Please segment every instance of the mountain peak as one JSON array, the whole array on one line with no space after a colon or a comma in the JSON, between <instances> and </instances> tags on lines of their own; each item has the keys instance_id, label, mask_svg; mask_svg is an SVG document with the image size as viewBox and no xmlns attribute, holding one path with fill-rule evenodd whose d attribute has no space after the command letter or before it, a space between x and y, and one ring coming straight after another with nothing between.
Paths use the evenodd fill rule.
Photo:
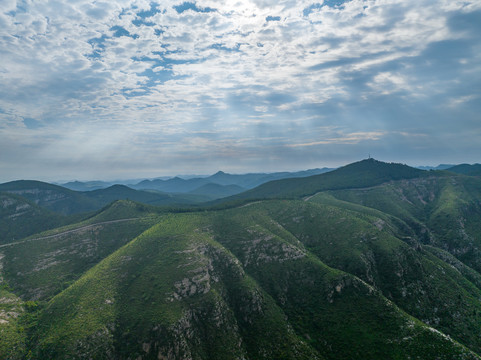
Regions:
<instances>
[{"instance_id":1,"label":"mountain peak","mask_svg":"<svg viewBox=\"0 0 481 360\"><path fill-rule=\"evenodd\" d=\"M261 198L284 197L299 197L311 195L321 191L339 189L368 187L378 185L382 183L395 180L408 179L423 176L428 173L426 171L414 168L404 164L383 162L372 158L368 158L360 161L349 164L327 173L301 178L296 178L277 180L263 184L256 188L242 194L237 198Z\"/></svg>"}]
</instances>

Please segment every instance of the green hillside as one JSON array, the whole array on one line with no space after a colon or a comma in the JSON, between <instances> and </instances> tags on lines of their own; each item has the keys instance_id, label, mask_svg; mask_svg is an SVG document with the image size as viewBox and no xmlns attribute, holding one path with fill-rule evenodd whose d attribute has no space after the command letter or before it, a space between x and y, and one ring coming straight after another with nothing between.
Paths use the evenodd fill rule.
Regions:
<instances>
[{"instance_id":1,"label":"green hillside","mask_svg":"<svg viewBox=\"0 0 481 360\"><path fill-rule=\"evenodd\" d=\"M95 190L81 193L85 196L97 202L100 206L104 206L116 200L131 200L157 206L170 205L174 206L175 205L191 205L207 201L212 199L212 197L201 193L197 194L173 194L156 191L149 191L135 190L123 185L114 185L104 189Z\"/></svg>"},{"instance_id":2,"label":"green hillside","mask_svg":"<svg viewBox=\"0 0 481 360\"><path fill-rule=\"evenodd\" d=\"M157 206L179 206L186 207L208 201L214 198L209 194L172 194L155 191L147 191L135 190L123 185L114 185L104 189L80 192L71 190L60 186L38 181L29 181L21 180L0 184L0 191L13 195L19 196L27 201L47 210L66 215L78 214L96 211L116 200L131 200ZM38 231L43 229L35 229Z\"/></svg>"},{"instance_id":3,"label":"green hillside","mask_svg":"<svg viewBox=\"0 0 481 360\"><path fill-rule=\"evenodd\" d=\"M213 200L229 196L243 192L245 189L237 185L221 185L213 183L210 183L203 185L196 189L190 191L190 194L195 194L207 196L209 197L209 200Z\"/></svg>"},{"instance_id":4,"label":"green hillside","mask_svg":"<svg viewBox=\"0 0 481 360\"><path fill-rule=\"evenodd\" d=\"M216 213L167 215L161 222L93 268L75 284L52 299L40 320L39 358L98 356L102 353L149 355L178 350L173 357L191 356L201 358L236 358L242 356L257 358L301 358L288 352L297 347L307 359L315 356L338 359L362 356L391 358L406 353L400 335L409 339L409 348L413 355L455 357L462 358L463 348L432 331L400 310L381 294L386 293L394 302L403 296L390 295L386 284L395 289L399 286L388 279L401 270L407 275L397 282L406 282L409 304L420 292L412 283L416 278L421 289L427 280L440 278L435 268L425 274L411 274L418 260L428 265L428 260L392 235L397 229L393 223L386 234L375 224L384 220L337 207L300 201L284 201L263 203ZM331 242L359 240L368 231L379 236L379 241L371 240L372 244L348 254L345 250L354 244L338 244L342 249L331 247L331 254L343 254L341 263L361 263L365 253L376 251L389 264L397 258L399 269L390 269L384 266L371 270L375 275L375 281L353 267L348 270L373 283L381 292L376 291L354 276L328 268L321 260L322 256L332 262L322 246L326 246L323 238L310 239L310 235L319 233L319 227ZM441 299L435 305L462 294L468 302L479 295L479 289L467 282ZM292 338L284 353L267 347L272 344L272 329L283 337ZM251 314L259 305L262 310L258 325L245 320L258 315ZM424 297L430 299L447 289L435 287ZM222 328L232 329L224 335L222 345L215 340ZM252 292L262 297L262 304L255 303ZM217 324L211 324L212 311L217 314ZM465 342L475 348L479 345L466 337ZM359 234L346 233L346 229L355 229ZM474 318L466 326L478 326ZM456 335L456 326L446 327ZM407 259L412 261L399 261L400 253ZM77 310L70 312L63 307L72 307ZM460 304L454 302L448 312ZM238 305L239 299L250 302ZM118 327L124 330L120 333L114 331ZM260 348L264 349L264 354L257 353ZM399 340L397 348L391 344ZM295 332L288 336L290 328ZM354 222L349 226L344 221Z\"/></svg>"},{"instance_id":5,"label":"green hillside","mask_svg":"<svg viewBox=\"0 0 481 360\"><path fill-rule=\"evenodd\" d=\"M6 192L21 196L48 210L66 215L70 214L86 212L96 210L102 207L99 203L82 195L83 194L59 186L43 182L30 180L20 180L6 183L0 184L0 191Z\"/></svg>"},{"instance_id":6,"label":"green hillside","mask_svg":"<svg viewBox=\"0 0 481 360\"><path fill-rule=\"evenodd\" d=\"M230 200L244 199L283 198L295 198L312 195L318 192L335 189L356 188L360 188L378 185L393 180L406 179L425 176L430 172L413 168L403 164L387 163L375 160L371 158L359 162L353 163L329 172L313 176L302 178L294 178L272 181L261 185L256 188L228 198Z\"/></svg>"},{"instance_id":7,"label":"green hillside","mask_svg":"<svg viewBox=\"0 0 481 360\"><path fill-rule=\"evenodd\" d=\"M471 164L473 165L467 164L462 164L447 168L448 171L471 176L481 176L481 164Z\"/></svg>"},{"instance_id":8,"label":"green hillside","mask_svg":"<svg viewBox=\"0 0 481 360\"><path fill-rule=\"evenodd\" d=\"M452 175L438 176L407 180L386 184L368 189L352 189L329 192L334 196L339 199L364 205L398 217L411 226L423 243L436 246L449 252L463 262L477 271L481 273L481 182L478 178Z\"/></svg>"},{"instance_id":9,"label":"green hillside","mask_svg":"<svg viewBox=\"0 0 481 360\"><path fill-rule=\"evenodd\" d=\"M44 302L65 289L82 275L85 271L156 223L159 216L159 209L127 201L119 201L110 205L88 220L55 229L11 243L0 245L0 358L17 359L24 359L28 351L31 336L36 328L38 314ZM55 217L59 215L49 214Z\"/></svg>"},{"instance_id":10,"label":"green hillside","mask_svg":"<svg viewBox=\"0 0 481 360\"><path fill-rule=\"evenodd\" d=\"M402 358L420 356L426 359L479 358L464 347L406 314L369 285L354 276L326 266L296 238L274 222L268 214L282 204L259 205L213 214L179 214L165 217L159 223L88 271L79 281L51 300L39 319L38 350L39 358L103 358L107 353L116 358L193 358L206 359L265 358L302 359Z\"/></svg>"},{"instance_id":11,"label":"green hillside","mask_svg":"<svg viewBox=\"0 0 481 360\"><path fill-rule=\"evenodd\" d=\"M52 212L40 207L29 200L13 194L0 192L0 246L6 243L13 242L24 237L49 229L57 227L67 223L72 220L66 217Z\"/></svg>"},{"instance_id":12,"label":"green hillside","mask_svg":"<svg viewBox=\"0 0 481 360\"><path fill-rule=\"evenodd\" d=\"M481 179L445 172L416 170L400 164L388 164L369 159L322 175L265 184L255 190L257 199L279 197L214 208L181 209L176 212L127 200L113 202L81 222L49 230L0 247L0 358L65 359L436 359L481 359L481 253ZM253 193L243 193L247 200Z\"/></svg>"},{"instance_id":13,"label":"green hillside","mask_svg":"<svg viewBox=\"0 0 481 360\"><path fill-rule=\"evenodd\" d=\"M22 359L26 352L26 334L21 322L20 319L24 314L24 303L15 295L12 292L8 291L6 286L0 280L0 354L3 359Z\"/></svg>"},{"instance_id":14,"label":"green hillside","mask_svg":"<svg viewBox=\"0 0 481 360\"><path fill-rule=\"evenodd\" d=\"M473 276L474 283L466 278L455 269L424 249L411 229L386 215L375 214L361 208L355 209L344 206L340 203L333 207L332 200L324 201L324 196L319 195L307 202L291 203L275 216L277 221L287 230L299 239L324 262L330 266L346 271L357 276L378 289L387 297L408 313L469 346L477 351L481 351L481 342L477 334L481 333L481 289L479 285L480 276ZM324 214L317 217L315 222L299 220L311 217L314 214Z\"/></svg>"},{"instance_id":15,"label":"green hillside","mask_svg":"<svg viewBox=\"0 0 481 360\"><path fill-rule=\"evenodd\" d=\"M4 255L3 272L9 280L9 285L15 289L15 293L25 300L47 300L67 287L88 269L119 248L133 239L156 222L159 215L153 212L146 206L127 201L119 201L109 206L96 216L81 223L77 223L36 235L0 248L0 252Z\"/></svg>"}]
</instances>

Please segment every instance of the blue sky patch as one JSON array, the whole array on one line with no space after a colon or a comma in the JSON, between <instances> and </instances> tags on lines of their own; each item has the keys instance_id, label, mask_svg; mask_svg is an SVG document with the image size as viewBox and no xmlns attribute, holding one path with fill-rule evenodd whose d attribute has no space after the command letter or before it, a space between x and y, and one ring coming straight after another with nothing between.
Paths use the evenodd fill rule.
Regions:
<instances>
[{"instance_id":1,"label":"blue sky patch","mask_svg":"<svg viewBox=\"0 0 481 360\"><path fill-rule=\"evenodd\" d=\"M319 9L323 6L319 3L315 3L304 9L303 10L303 15L306 17L315 10L318 9Z\"/></svg>"},{"instance_id":2,"label":"blue sky patch","mask_svg":"<svg viewBox=\"0 0 481 360\"><path fill-rule=\"evenodd\" d=\"M190 10L201 13L215 12L217 10L209 7L204 8L198 7L195 2L185 2L183 3L172 7L180 14L188 10Z\"/></svg>"},{"instance_id":3,"label":"blue sky patch","mask_svg":"<svg viewBox=\"0 0 481 360\"><path fill-rule=\"evenodd\" d=\"M333 8L342 6L345 3L349 1L350 0L324 0L323 5Z\"/></svg>"},{"instance_id":4,"label":"blue sky patch","mask_svg":"<svg viewBox=\"0 0 481 360\"><path fill-rule=\"evenodd\" d=\"M139 17L142 19L143 19L154 16L155 14L163 12L159 8L160 5L156 3L152 3L151 6L150 10L146 10L138 12L137 15Z\"/></svg>"},{"instance_id":5,"label":"blue sky patch","mask_svg":"<svg viewBox=\"0 0 481 360\"><path fill-rule=\"evenodd\" d=\"M223 44L219 43L218 43L211 45L211 48L218 50L226 51L231 52L239 52L240 50L240 43L238 43L233 47L228 47Z\"/></svg>"},{"instance_id":6,"label":"blue sky patch","mask_svg":"<svg viewBox=\"0 0 481 360\"><path fill-rule=\"evenodd\" d=\"M89 58L93 59L97 59L101 57L103 52L105 49L105 42L109 37L108 38L105 34L100 37L90 39L86 42L92 46L92 51L91 53L86 55L88 59Z\"/></svg>"},{"instance_id":7,"label":"blue sky patch","mask_svg":"<svg viewBox=\"0 0 481 360\"><path fill-rule=\"evenodd\" d=\"M267 16L266 19L267 22L274 21L280 21L281 17L280 19L280 16Z\"/></svg>"},{"instance_id":8,"label":"blue sky patch","mask_svg":"<svg viewBox=\"0 0 481 360\"><path fill-rule=\"evenodd\" d=\"M120 26L114 26L109 29L112 31L114 31L113 37L120 37L124 36L131 37L135 39L138 38L138 35L134 34L135 35L131 35L129 31L128 31L124 28Z\"/></svg>"},{"instance_id":9,"label":"blue sky patch","mask_svg":"<svg viewBox=\"0 0 481 360\"><path fill-rule=\"evenodd\" d=\"M142 25L149 26L155 26L156 24L150 21L147 21L143 18L139 18L141 19L136 19L132 21L132 25L133 24L138 27Z\"/></svg>"},{"instance_id":10,"label":"blue sky patch","mask_svg":"<svg viewBox=\"0 0 481 360\"><path fill-rule=\"evenodd\" d=\"M303 9L303 14L306 18L310 14L315 10L322 8L323 6L327 6L333 8L342 6L345 3L349 1L350 0L324 0L322 4L320 3L316 3L312 4L306 8Z\"/></svg>"},{"instance_id":11,"label":"blue sky patch","mask_svg":"<svg viewBox=\"0 0 481 360\"><path fill-rule=\"evenodd\" d=\"M28 129L38 129L42 127L43 127L42 123L35 119L26 117L26 118L23 119L23 121L25 125Z\"/></svg>"},{"instance_id":12,"label":"blue sky patch","mask_svg":"<svg viewBox=\"0 0 481 360\"><path fill-rule=\"evenodd\" d=\"M100 37L90 39L87 41L92 47L104 49L105 48L105 44L104 43L107 38L108 40L108 38L105 34Z\"/></svg>"},{"instance_id":13,"label":"blue sky patch","mask_svg":"<svg viewBox=\"0 0 481 360\"><path fill-rule=\"evenodd\" d=\"M145 90L147 92L149 92L150 88L156 85L162 84L171 79L174 73L170 70L166 70L154 71L152 69L148 69L143 72L137 75L141 76L145 76L148 77L148 80L142 84L141 88Z\"/></svg>"}]
</instances>

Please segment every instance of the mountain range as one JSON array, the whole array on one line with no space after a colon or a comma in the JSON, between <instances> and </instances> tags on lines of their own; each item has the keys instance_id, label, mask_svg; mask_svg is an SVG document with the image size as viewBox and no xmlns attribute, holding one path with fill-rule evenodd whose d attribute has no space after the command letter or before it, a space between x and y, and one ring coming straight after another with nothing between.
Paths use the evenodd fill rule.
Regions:
<instances>
[{"instance_id":1,"label":"mountain range","mask_svg":"<svg viewBox=\"0 0 481 360\"><path fill-rule=\"evenodd\" d=\"M154 206L154 195L160 198L166 194L116 186L84 193L33 182L0 184L0 222L10 231L0 239L0 357L12 359L452 359L481 359L481 180L473 165L447 171L425 170L368 159L322 174L268 181L246 191L200 205L185 206ZM216 185L248 188L241 184L207 182L204 190L219 191ZM227 178L223 173L215 174L219 182ZM187 196L199 196L192 188ZM128 193L128 199L116 200Z\"/></svg>"}]
</instances>

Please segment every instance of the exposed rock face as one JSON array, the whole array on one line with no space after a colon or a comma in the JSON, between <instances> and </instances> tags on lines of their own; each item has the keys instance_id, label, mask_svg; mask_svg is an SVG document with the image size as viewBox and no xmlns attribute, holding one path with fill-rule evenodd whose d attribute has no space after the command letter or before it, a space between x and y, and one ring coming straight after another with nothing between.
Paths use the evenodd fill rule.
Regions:
<instances>
[{"instance_id":1,"label":"exposed rock face","mask_svg":"<svg viewBox=\"0 0 481 360\"><path fill-rule=\"evenodd\" d=\"M2 211L1 213L9 219L16 220L14 219L25 214L29 211L33 210L31 205L26 202L14 197L3 194L0 193L0 208Z\"/></svg>"},{"instance_id":2,"label":"exposed rock face","mask_svg":"<svg viewBox=\"0 0 481 360\"><path fill-rule=\"evenodd\" d=\"M65 194L55 191L51 190L45 190L36 188L32 188L34 189L10 190L9 189L9 193L18 195L23 196L27 195L27 197L33 200L37 204L41 203L45 205L50 205L54 203L67 198Z\"/></svg>"}]
</instances>

